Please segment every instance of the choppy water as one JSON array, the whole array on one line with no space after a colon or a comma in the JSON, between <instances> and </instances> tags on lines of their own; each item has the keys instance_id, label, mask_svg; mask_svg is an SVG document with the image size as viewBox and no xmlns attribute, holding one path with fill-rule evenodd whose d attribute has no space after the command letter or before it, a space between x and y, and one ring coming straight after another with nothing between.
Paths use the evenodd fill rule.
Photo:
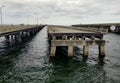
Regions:
<instances>
[{"instance_id":1,"label":"choppy water","mask_svg":"<svg viewBox=\"0 0 120 83\"><path fill-rule=\"evenodd\" d=\"M73 59L63 59L65 58L60 59L50 60L49 57L49 47L47 35L47 28L43 28L38 34L29 41L20 45L17 45L13 47L10 47L6 48L7 46L4 38L0 38L0 83L120 83L120 34L112 34L112 33L105 35L104 39L105 39L110 42L106 44L106 56L104 60L99 60L98 57L98 51L97 46L94 46L90 47L90 51L88 60L83 60L82 57L82 47L75 47L74 50L74 55Z\"/></svg>"}]
</instances>

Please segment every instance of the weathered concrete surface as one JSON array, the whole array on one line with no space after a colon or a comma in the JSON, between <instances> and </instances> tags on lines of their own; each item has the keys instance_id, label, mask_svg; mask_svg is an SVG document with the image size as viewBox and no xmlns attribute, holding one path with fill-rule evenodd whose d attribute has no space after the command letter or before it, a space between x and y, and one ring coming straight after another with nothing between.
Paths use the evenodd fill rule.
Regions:
<instances>
[{"instance_id":1,"label":"weathered concrete surface","mask_svg":"<svg viewBox=\"0 0 120 83\"><path fill-rule=\"evenodd\" d=\"M120 32L120 23L98 23L94 24L78 24L72 25L72 26L80 28L78 27L82 27L87 29L88 28L92 29L93 28L97 30L98 29L99 30L100 28L104 33L105 31L105 30L110 32L111 31L112 32L110 29L111 26L115 26L116 27L114 31L115 32ZM102 29L103 29L104 30L102 30Z\"/></svg>"},{"instance_id":2,"label":"weathered concrete surface","mask_svg":"<svg viewBox=\"0 0 120 83\"><path fill-rule=\"evenodd\" d=\"M51 46L79 46L92 45L100 45L104 46L105 44L105 40L51 40Z\"/></svg>"},{"instance_id":3,"label":"weathered concrete surface","mask_svg":"<svg viewBox=\"0 0 120 83\"><path fill-rule=\"evenodd\" d=\"M75 27L71 27L61 26L48 26L48 33L95 33L95 32L83 30L76 30Z\"/></svg>"},{"instance_id":4,"label":"weathered concrete surface","mask_svg":"<svg viewBox=\"0 0 120 83\"><path fill-rule=\"evenodd\" d=\"M33 29L40 26L36 25L2 25L4 26L0 26L0 36L3 34L7 33L11 33L12 32L24 30Z\"/></svg>"},{"instance_id":5,"label":"weathered concrete surface","mask_svg":"<svg viewBox=\"0 0 120 83\"><path fill-rule=\"evenodd\" d=\"M99 46L99 50L100 58L101 56L102 58L105 53L105 48L104 50L105 42L106 41L101 38L102 35L102 38L104 33L98 33L98 31L95 32L90 30L90 31L79 29L75 29L74 27L58 26L48 26L48 35L50 43L51 49L50 57L51 56L55 56L55 52L56 48L54 47L61 46L68 46L68 57L72 57L73 55L73 47L76 46L83 46L83 57L88 57L89 51L89 46L92 45L97 45ZM98 35L100 38L97 39ZM88 38L90 39L87 39Z\"/></svg>"}]
</instances>

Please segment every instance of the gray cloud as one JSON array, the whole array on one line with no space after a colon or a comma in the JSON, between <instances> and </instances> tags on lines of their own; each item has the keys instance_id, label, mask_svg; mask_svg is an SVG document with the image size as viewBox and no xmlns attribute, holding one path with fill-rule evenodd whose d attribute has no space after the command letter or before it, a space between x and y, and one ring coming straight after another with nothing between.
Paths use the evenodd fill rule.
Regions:
<instances>
[{"instance_id":1,"label":"gray cloud","mask_svg":"<svg viewBox=\"0 0 120 83\"><path fill-rule=\"evenodd\" d=\"M33 13L37 13L39 20L43 19L45 23L60 24L66 24L64 23L70 24L83 22L84 23L101 22L111 22L116 21L115 19L117 19L118 22L119 21L118 18L120 18L120 11L119 6L120 0L91 0L87 1L83 0L21 0L3 0L1 1L1 5L3 4L6 6L3 11L4 17L4 22L7 24L12 24L26 23L28 22L26 20L28 16L31 24L36 22L36 15ZM65 23L61 21L66 21Z\"/></svg>"}]
</instances>

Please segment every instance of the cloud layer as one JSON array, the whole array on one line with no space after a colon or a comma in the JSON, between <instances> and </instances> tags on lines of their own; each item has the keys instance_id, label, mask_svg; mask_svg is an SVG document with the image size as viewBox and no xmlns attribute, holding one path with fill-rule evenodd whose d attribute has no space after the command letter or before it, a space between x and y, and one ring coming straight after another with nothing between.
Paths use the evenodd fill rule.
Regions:
<instances>
[{"instance_id":1,"label":"cloud layer","mask_svg":"<svg viewBox=\"0 0 120 83\"><path fill-rule=\"evenodd\" d=\"M53 24L60 24L67 25L74 24L87 23L91 23L108 22L120 22L120 10L119 6L120 0L2 0L0 4L2 7L3 3L5 6L3 9L3 22L6 24L22 24L20 23L28 24L26 23L32 24L36 24L37 16L39 20L39 25L40 23Z\"/></svg>"}]
</instances>

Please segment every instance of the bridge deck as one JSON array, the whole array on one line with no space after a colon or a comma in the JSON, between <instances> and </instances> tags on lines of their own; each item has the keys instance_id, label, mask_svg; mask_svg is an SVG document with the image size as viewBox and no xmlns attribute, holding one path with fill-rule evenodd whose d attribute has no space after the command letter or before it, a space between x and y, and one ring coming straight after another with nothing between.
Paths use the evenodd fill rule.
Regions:
<instances>
[{"instance_id":1,"label":"bridge deck","mask_svg":"<svg viewBox=\"0 0 120 83\"><path fill-rule=\"evenodd\" d=\"M10 33L16 32L19 31L28 30L33 29L39 26L37 25L3 25L5 26L0 26L0 36Z\"/></svg>"},{"instance_id":2,"label":"bridge deck","mask_svg":"<svg viewBox=\"0 0 120 83\"><path fill-rule=\"evenodd\" d=\"M87 31L81 30L77 30L72 27L56 26L48 26L48 33L49 41L51 48L51 52L50 56L53 56L51 57L55 56L56 52L56 47L59 46L67 46L68 48L68 56L71 57L73 56L73 47L76 46L82 45L84 47L83 49L83 53L84 57L88 57L89 46L92 45L98 45L99 47L99 53L101 57L104 57L105 55L105 51L104 53L105 49L104 51L105 47L104 48L105 44L105 40L101 39L103 38L103 34L102 33ZM89 38L89 40L86 39Z\"/></svg>"},{"instance_id":3,"label":"bridge deck","mask_svg":"<svg viewBox=\"0 0 120 83\"><path fill-rule=\"evenodd\" d=\"M55 37L62 36L74 36L78 37L78 36L83 38L84 37L89 37L89 38L93 36L97 38L98 38L102 39L103 37L103 33L98 32L88 31L84 30L74 29L74 27L70 27L58 26L48 26L48 34Z\"/></svg>"},{"instance_id":4,"label":"bridge deck","mask_svg":"<svg viewBox=\"0 0 120 83\"><path fill-rule=\"evenodd\" d=\"M65 26L60 27L62 26L48 26L48 30L49 28L48 32L51 33L94 33L96 32L87 31L83 30L85 31L81 30L77 30L73 28L69 27L63 27Z\"/></svg>"}]
</instances>

